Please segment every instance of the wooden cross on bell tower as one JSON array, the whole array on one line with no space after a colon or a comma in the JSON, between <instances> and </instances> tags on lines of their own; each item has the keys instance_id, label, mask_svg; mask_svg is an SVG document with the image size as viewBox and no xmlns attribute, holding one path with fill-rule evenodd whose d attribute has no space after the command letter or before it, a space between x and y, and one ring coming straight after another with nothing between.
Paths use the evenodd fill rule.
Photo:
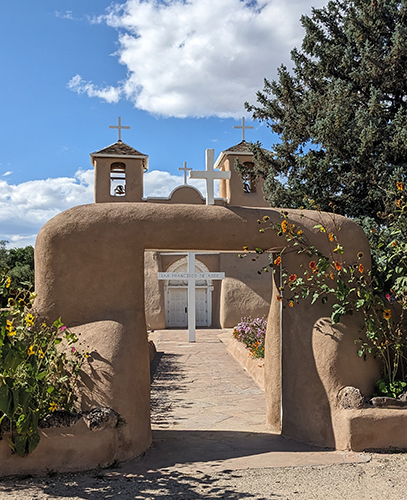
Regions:
<instances>
[{"instance_id":1,"label":"wooden cross on bell tower","mask_svg":"<svg viewBox=\"0 0 407 500\"><path fill-rule=\"evenodd\" d=\"M240 126L234 126L235 129L242 129L242 140L245 141L245 130L248 129L252 129L255 127L251 126L246 126L245 123L245 119L246 118L242 117L242 125Z\"/></svg>"},{"instance_id":2,"label":"wooden cross on bell tower","mask_svg":"<svg viewBox=\"0 0 407 500\"><path fill-rule=\"evenodd\" d=\"M118 141L121 141L121 130L124 129L130 129L130 126L122 126L121 123L121 118L119 115L118 120L118 125L116 126L109 126L110 129L118 129Z\"/></svg>"}]
</instances>

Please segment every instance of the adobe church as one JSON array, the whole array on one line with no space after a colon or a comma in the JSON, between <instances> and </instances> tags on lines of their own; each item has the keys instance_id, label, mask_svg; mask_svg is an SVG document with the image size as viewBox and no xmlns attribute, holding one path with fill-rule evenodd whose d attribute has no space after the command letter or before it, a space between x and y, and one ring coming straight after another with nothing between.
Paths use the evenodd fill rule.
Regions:
<instances>
[{"instance_id":1,"label":"adobe church","mask_svg":"<svg viewBox=\"0 0 407 500\"><path fill-rule=\"evenodd\" d=\"M250 166L254 163L249 143L245 141L245 129L254 127L246 127L243 118L241 128L244 140L222 152L214 163L214 150L206 149L206 170L198 171L187 168L186 163L180 169L184 174L184 184L175 188L168 198L143 197L143 175L149 169L149 157L121 141L121 130L131 128L122 125L119 117L118 125L109 127L118 129L119 137L117 142L90 155L95 171L95 203L109 203L144 202L150 204L187 204L256 207L269 207L263 196L263 181L249 174L244 179L234 168L235 161ZM196 312L196 327L230 328L236 325L243 316L257 316L268 315L271 297L271 273L257 274L258 269L269 264L268 255L263 255L254 263L250 257L240 259L237 253L217 252L200 252L198 247L195 254L195 271L200 273L211 272L225 272L224 280L201 279L195 282ZM158 280L158 272L187 272L187 253L157 250L152 248L145 252L145 293L146 321L150 328L158 329L169 328L186 328L188 324L188 303L187 282L180 280ZM207 196L205 200L199 191L188 184L188 177L206 179ZM219 179L219 198L214 198L214 180ZM182 234L180 224L180 239Z\"/></svg>"}]
</instances>

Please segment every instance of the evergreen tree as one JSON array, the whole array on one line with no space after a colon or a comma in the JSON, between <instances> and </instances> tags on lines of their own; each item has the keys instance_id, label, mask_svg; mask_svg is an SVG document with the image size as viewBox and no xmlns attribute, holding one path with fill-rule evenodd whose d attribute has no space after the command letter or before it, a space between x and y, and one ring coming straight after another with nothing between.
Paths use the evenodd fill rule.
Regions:
<instances>
[{"instance_id":1,"label":"evergreen tree","mask_svg":"<svg viewBox=\"0 0 407 500\"><path fill-rule=\"evenodd\" d=\"M293 71L289 71L285 66L280 66L277 81L265 81L263 91L257 93L257 105L245 105L255 118L266 122L272 131L278 134L281 142L273 145L271 154L265 153L258 144L254 147L256 171L266 179L265 187L269 202L274 206L297 208L303 205L304 194L310 197L324 210L331 211L334 204L337 212L352 217L370 217L381 222L381 214L389 208L388 190L395 190L396 181L406 181L407 149L407 0L331 0L325 8L312 10L311 16L302 16L301 21L306 33L300 50L292 50Z\"/></svg>"}]
</instances>

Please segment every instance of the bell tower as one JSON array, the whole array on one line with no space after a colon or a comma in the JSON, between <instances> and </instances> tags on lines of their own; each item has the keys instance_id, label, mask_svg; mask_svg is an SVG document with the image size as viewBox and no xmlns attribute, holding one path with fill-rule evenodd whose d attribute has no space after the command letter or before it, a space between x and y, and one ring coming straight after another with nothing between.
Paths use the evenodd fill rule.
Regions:
<instances>
[{"instance_id":1,"label":"bell tower","mask_svg":"<svg viewBox=\"0 0 407 500\"><path fill-rule=\"evenodd\" d=\"M219 193L220 197L225 199L229 205L253 207L269 207L269 203L264 199L263 188L264 183L263 179L256 177L252 171L254 166L254 160L250 145L245 139L245 130L254 128L251 126L246 126L244 117L242 119L242 125L233 127L236 129L242 129L242 141L224 151L222 151L216 162L215 167L224 172L230 172L230 178L220 180ZM244 175L239 174L234 167L236 161L242 164L246 167L247 171Z\"/></svg>"},{"instance_id":2,"label":"bell tower","mask_svg":"<svg viewBox=\"0 0 407 500\"><path fill-rule=\"evenodd\" d=\"M119 116L118 126L111 126L108 128L117 128L119 133L119 138L117 142L99 151L94 152L90 154L91 162L95 169L95 203L128 202L138 202L142 201L143 195L143 175L148 169L148 156L138 151L125 143L121 139L121 130L130 128L121 125L121 119Z\"/></svg>"}]
</instances>

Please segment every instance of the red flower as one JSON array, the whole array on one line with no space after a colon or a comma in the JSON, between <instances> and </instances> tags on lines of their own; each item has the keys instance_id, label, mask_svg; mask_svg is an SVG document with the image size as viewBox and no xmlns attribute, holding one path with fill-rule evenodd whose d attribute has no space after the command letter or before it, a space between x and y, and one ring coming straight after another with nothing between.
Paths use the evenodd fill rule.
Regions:
<instances>
[{"instance_id":1,"label":"red flower","mask_svg":"<svg viewBox=\"0 0 407 500\"><path fill-rule=\"evenodd\" d=\"M297 279L297 275L295 274L291 274L289 277L289 282L293 282Z\"/></svg>"},{"instance_id":2,"label":"red flower","mask_svg":"<svg viewBox=\"0 0 407 500\"><path fill-rule=\"evenodd\" d=\"M337 261L336 260L334 264L337 271L340 271L342 268L341 264Z\"/></svg>"}]
</instances>

